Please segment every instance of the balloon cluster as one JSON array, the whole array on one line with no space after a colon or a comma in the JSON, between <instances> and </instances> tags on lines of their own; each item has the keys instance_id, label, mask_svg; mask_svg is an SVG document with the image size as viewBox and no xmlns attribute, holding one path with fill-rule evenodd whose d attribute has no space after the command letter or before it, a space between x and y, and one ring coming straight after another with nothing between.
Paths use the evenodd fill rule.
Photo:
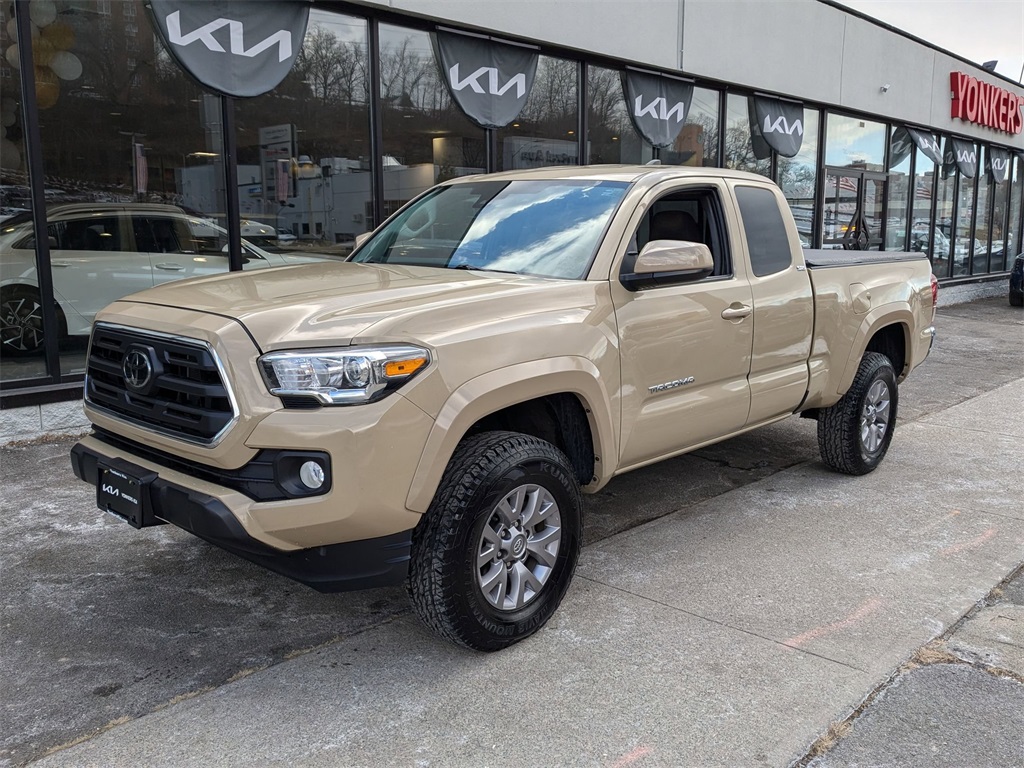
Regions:
<instances>
[{"instance_id":1,"label":"balloon cluster","mask_svg":"<svg viewBox=\"0 0 1024 768\"><path fill-rule=\"evenodd\" d=\"M75 31L68 23L57 20L57 9L53 0L35 0L28 4L29 10L34 66L34 82L39 110L55 106L60 94L59 80L73 81L81 77L83 69L80 59L70 50L75 41ZM19 102L12 98L3 98L0 102L0 167L16 171L23 165L21 147L14 142L21 139L21 129L17 126L19 114ZM17 23L13 15L7 23L7 31L12 41L4 53L6 61L17 71L21 67Z\"/></svg>"}]
</instances>

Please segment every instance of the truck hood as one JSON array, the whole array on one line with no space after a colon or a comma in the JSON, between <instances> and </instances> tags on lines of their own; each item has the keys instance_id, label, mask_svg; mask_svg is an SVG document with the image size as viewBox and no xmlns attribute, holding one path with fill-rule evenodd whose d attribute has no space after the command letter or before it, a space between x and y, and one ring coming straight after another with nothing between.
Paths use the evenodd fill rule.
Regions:
<instances>
[{"instance_id":1,"label":"truck hood","mask_svg":"<svg viewBox=\"0 0 1024 768\"><path fill-rule=\"evenodd\" d=\"M126 297L120 301L190 309L236 319L245 326L263 351L306 346L345 345L361 340L418 338L430 344L430 336L450 331L454 316L463 322L487 324L514 316L555 309L564 303L553 298L557 293L565 294L565 307L579 303L582 282L510 274L419 267L336 262L306 264L173 282Z\"/></svg>"}]
</instances>

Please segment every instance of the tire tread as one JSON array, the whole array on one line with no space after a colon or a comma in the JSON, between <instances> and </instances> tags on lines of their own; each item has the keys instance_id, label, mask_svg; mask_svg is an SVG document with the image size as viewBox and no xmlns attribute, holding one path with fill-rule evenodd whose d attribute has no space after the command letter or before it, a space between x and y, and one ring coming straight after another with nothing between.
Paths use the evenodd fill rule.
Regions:
<instances>
[{"instance_id":1,"label":"tire tread","mask_svg":"<svg viewBox=\"0 0 1024 768\"><path fill-rule=\"evenodd\" d=\"M459 445L445 470L433 501L413 533L413 550L407 583L407 591L418 617L434 632L453 643L476 650L491 651L505 647L512 643L500 638L489 641L481 636L473 618L461 615L458 605L458 580L449 576L442 555L454 548L467 520L473 517L472 501L479 488L498 467L540 457L557 464L570 480L577 511L582 508L582 498L569 461L556 447L538 438L516 432L493 431L467 437ZM563 587L567 587L577 559L572 556L569 563L570 571ZM541 621L527 635L515 636L514 643L540 628L545 622ZM580 536L573 537L578 551Z\"/></svg>"}]
</instances>

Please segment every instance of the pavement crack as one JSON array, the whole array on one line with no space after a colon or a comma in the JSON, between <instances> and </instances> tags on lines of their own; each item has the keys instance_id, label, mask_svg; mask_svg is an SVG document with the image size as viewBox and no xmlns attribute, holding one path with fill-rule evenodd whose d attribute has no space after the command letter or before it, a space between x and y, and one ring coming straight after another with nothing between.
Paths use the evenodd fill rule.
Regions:
<instances>
[{"instance_id":1,"label":"pavement crack","mask_svg":"<svg viewBox=\"0 0 1024 768\"><path fill-rule=\"evenodd\" d=\"M577 574L576 578L588 581L667 609L699 619L714 624L723 628L733 630L809 656L815 657L841 666L857 672L867 674L867 671L849 663L782 642L774 638L696 613L650 597L632 592L626 589L589 577Z\"/></svg>"}]
</instances>

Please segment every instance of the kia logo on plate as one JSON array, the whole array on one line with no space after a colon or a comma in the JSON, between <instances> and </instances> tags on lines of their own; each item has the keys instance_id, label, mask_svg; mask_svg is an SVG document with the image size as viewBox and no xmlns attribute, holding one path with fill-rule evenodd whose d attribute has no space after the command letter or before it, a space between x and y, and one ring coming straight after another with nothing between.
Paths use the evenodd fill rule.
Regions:
<instances>
[{"instance_id":1,"label":"kia logo on plate","mask_svg":"<svg viewBox=\"0 0 1024 768\"><path fill-rule=\"evenodd\" d=\"M148 384L152 376L153 370L148 356L144 351L137 349L131 349L125 357L122 368L125 381L128 387L135 390L141 390Z\"/></svg>"}]
</instances>

